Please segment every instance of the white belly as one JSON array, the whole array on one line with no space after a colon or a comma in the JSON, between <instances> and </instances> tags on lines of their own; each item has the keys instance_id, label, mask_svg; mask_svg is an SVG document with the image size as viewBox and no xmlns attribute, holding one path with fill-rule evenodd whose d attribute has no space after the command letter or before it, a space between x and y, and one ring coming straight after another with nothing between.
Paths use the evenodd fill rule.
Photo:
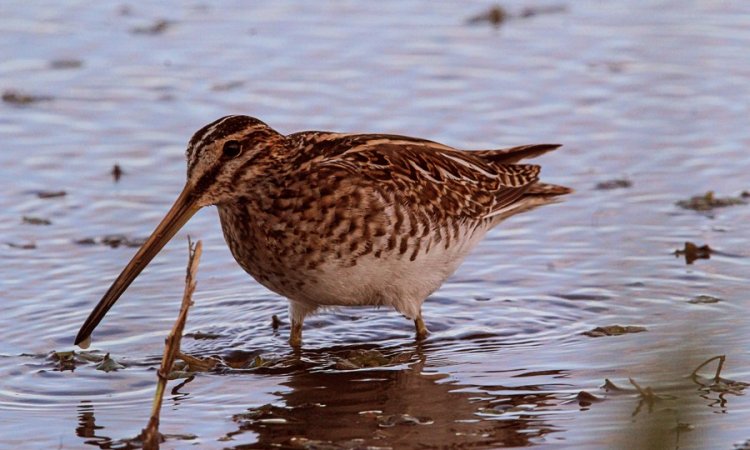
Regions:
<instances>
[{"instance_id":1,"label":"white belly","mask_svg":"<svg viewBox=\"0 0 750 450\"><path fill-rule=\"evenodd\" d=\"M428 252L420 252L412 262L407 255L387 254L377 258L372 253L359 258L356 265L349 267L342 267L335 261L325 263L317 269L306 274L313 283L307 283L304 290L293 295L290 299L312 309L329 306L350 306L363 305L390 306L412 320L419 315L422 303L432 293L455 271L468 253L485 234L487 230L478 230L470 239L459 240L447 249L444 245L438 244Z\"/></svg>"}]
</instances>

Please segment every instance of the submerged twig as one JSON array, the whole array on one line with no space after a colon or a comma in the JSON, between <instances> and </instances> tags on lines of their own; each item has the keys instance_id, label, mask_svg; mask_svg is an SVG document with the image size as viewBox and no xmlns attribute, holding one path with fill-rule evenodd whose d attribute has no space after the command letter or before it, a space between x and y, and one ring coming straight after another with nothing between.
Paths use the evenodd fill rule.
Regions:
<instances>
[{"instance_id":1,"label":"submerged twig","mask_svg":"<svg viewBox=\"0 0 750 450\"><path fill-rule=\"evenodd\" d=\"M192 304L192 295L195 289L196 283L195 277L202 250L202 241L197 241L194 245L188 238L189 250L189 255L184 293L180 312L173 328L165 341L165 347L160 368L157 372L158 381L153 403L151 415L148 425L140 434L144 449L158 449L163 437L158 431L160 411L166 386L175 358L180 352L180 342L187 318L189 308Z\"/></svg>"},{"instance_id":2,"label":"submerged twig","mask_svg":"<svg viewBox=\"0 0 750 450\"><path fill-rule=\"evenodd\" d=\"M691 374L691 378L696 379L699 370L707 365L711 362L718 359L719 361L717 369L714 377L714 381L720 381L722 377L720 377L723 366L726 359L726 355L718 355L707 360L694 369Z\"/></svg>"}]
</instances>

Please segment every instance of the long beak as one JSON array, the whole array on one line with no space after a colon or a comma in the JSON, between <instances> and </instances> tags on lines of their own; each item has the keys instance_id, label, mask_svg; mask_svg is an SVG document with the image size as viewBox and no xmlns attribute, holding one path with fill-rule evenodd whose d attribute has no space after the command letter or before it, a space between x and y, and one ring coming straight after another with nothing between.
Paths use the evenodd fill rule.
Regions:
<instances>
[{"instance_id":1,"label":"long beak","mask_svg":"<svg viewBox=\"0 0 750 450\"><path fill-rule=\"evenodd\" d=\"M76 337L75 344L80 344L88 339L93 331L109 310L133 281L165 245L200 208L196 204L192 189L187 184L169 211L154 231L123 270L83 324Z\"/></svg>"}]
</instances>

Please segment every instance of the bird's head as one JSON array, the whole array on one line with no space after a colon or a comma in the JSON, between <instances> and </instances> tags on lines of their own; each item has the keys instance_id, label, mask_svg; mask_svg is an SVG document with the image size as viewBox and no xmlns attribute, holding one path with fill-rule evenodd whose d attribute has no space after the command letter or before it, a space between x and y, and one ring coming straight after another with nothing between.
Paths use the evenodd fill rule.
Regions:
<instances>
[{"instance_id":1,"label":"bird's head","mask_svg":"<svg viewBox=\"0 0 750 450\"><path fill-rule=\"evenodd\" d=\"M186 153L187 159L187 182L177 199L154 231L123 270L83 324L75 340L76 344L86 343L91 333L108 311L132 282L164 246L198 210L205 206L214 205L230 202L243 194L244 189L237 189L238 185L246 187L275 164L279 146L283 146L284 137L259 120L248 116L235 115L220 118L197 131L189 141Z\"/></svg>"},{"instance_id":2,"label":"bird's head","mask_svg":"<svg viewBox=\"0 0 750 450\"><path fill-rule=\"evenodd\" d=\"M277 155L276 151L283 142L284 137L259 120L249 116L235 115L223 117L205 126L196 132L189 141L186 152L187 164L187 181L185 189L190 191L193 202L200 207L228 202L238 195L243 195L243 190L236 188L259 178L274 163Z\"/></svg>"}]
</instances>

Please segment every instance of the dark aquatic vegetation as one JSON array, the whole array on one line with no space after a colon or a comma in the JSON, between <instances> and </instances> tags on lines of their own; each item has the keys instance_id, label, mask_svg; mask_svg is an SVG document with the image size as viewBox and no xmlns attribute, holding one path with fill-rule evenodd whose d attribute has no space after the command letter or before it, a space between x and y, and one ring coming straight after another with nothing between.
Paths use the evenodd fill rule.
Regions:
<instances>
[{"instance_id":1,"label":"dark aquatic vegetation","mask_svg":"<svg viewBox=\"0 0 750 450\"><path fill-rule=\"evenodd\" d=\"M164 33L168 30L172 23L164 19L158 19L149 25L143 26L137 26L130 29L130 32L134 34L152 35L156 35Z\"/></svg>"},{"instance_id":2,"label":"dark aquatic vegetation","mask_svg":"<svg viewBox=\"0 0 750 450\"><path fill-rule=\"evenodd\" d=\"M683 256L685 257L686 264L690 265L695 261L699 259L710 259L711 254L712 250L707 244L699 246L692 242L686 241L684 245L683 249L678 249L673 252L676 257Z\"/></svg>"},{"instance_id":3,"label":"dark aquatic vegetation","mask_svg":"<svg viewBox=\"0 0 750 450\"><path fill-rule=\"evenodd\" d=\"M58 190L56 191L40 191L36 192L37 197L41 199L61 198L67 195L67 191Z\"/></svg>"},{"instance_id":4,"label":"dark aquatic vegetation","mask_svg":"<svg viewBox=\"0 0 750 450\"><path fill-rule=\"evenodd\" d=\"M123 176L124 172L120 166L119 164L115 164L110 172L115 182L119 182L120 178Z\"/></svg>"},{"instance_id":5,"label":"dark aquatic vegetation","mask_svg":"<svg viewBox=\"0 0 750 450\"><path fill-rule=\"evenodd\" d=\"M35 103L49 101L53 100L53 97L45 95L41 95L29 94L18 91L12 90L5 90L2 95L2 100L7 103L18 105L27 105Z\"/></svg>"},{"instance_id":6,"label":"dark aquatic vegetation","mask_svg":"<svg viewBox=\"0 0 750 450\"><path fill-rule=\"evenodd\" d=\"M86 238L75 240L76 244L85 246L92 245L103 245L112 248L124 247L137 248L143 245L146 240L145 238L135 238L122 235L107 235L99 238Z\"/></svg>"},{"instance_id":7,"label":"dark aquatic vegetation","mask_svg":"<svg viewBox=\"0 0 750 450\"><path fill-rule=\"evenodd\" d=\"M12 248L21 249L26 250L35 249L37 248L36 244L32 242L22 243L7 242L6 245L7 245Z\"/></svg>"},{"instance_id":8,"label":"dark aquatic vegetation","mask_svg":"<svg viewBox=\"0 0 750 450\"><path fill-rule=\"evenodd\" d=\"M24 224L37 225L50 225L53 223L48 219L43 218L28 216L23 216L22 220Z\"/></svg>"},{"instance_id":9,"label":"dark aquatic vegetation","mask_svg":"<svg viewBox=\"0 0 750 450\"><path fill-rule=\"evenodd\" d=\"M722 300L718 298L713 296L707 295L700 295L695 297L688 301L688 303L695 304L712 304L717 303L721 301Z\"/></svg>"},{"instance_id":10,"label":"dark aquatic vegetation","mask_svg":"<svg viewBox=\"0 0 750 450\"><path fill-rule=\"evenodd\" d=\"M687 200L683 200L676 202L676 205L682 208L698 211L709 211L717 208L721 208L731 206L748 204L747 203L748 194L744 191L739 197L716 197L713 191L709 191L703 195L694 196Z\"/></svg>"},{"instance_id":11,"label":"dark aquatic vegetation","mask_svg":"<svg viewBox=\"0 0 750 450\"><path fill-rule=\"evenodd\" d=\"M488 23L498 28L510 15L499 5L495 5L484 12L470 18L466 20L468 24L473 24Z\"/></svg>"},{"instance_id":12,"label":"dark aquatic vegetation","mask_svg":"<svg viewBox=\"0 0 750 450\"><path fill-rule=\"evenodd\" d=\"M628 188L632 187L632 181L625 179L614 179L611 180L600 182L595 186L595 189L600 190L611 190L615 189Z\"/></svg>"}]
</instances>

